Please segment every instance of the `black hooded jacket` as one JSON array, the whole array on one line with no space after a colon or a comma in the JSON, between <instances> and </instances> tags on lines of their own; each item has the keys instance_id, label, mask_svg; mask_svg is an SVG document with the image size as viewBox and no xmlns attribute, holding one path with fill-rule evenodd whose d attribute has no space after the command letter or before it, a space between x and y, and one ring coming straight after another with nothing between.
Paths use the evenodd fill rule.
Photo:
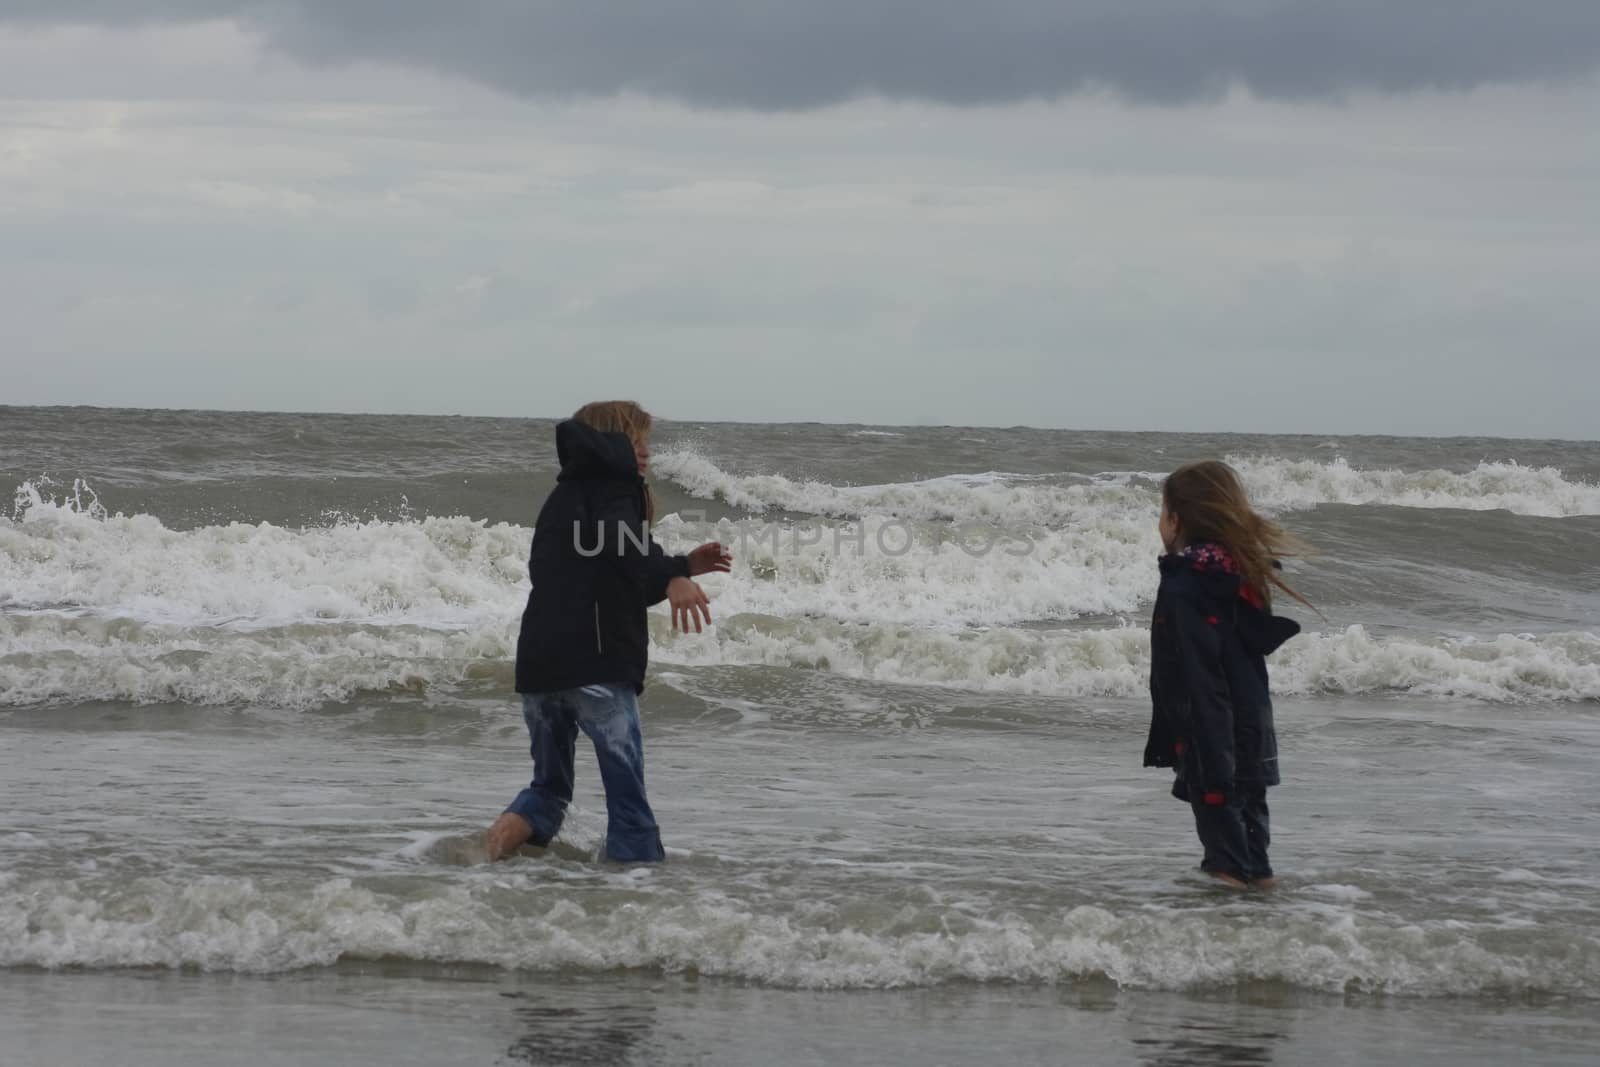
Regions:
<instances>
[{"instance_id":1,"label":"black hooded jacket","mask_svg":"<svg viewBox=\"0 0 1600 1067\"><path fill-rule=\"evenodd\" d=\"M629 438L622 433L603 433L573 419L558 424L556 432L560 474L537 519L529 563L532 587L522 621L517 650L516 689L523 693L555 691L595 684L624 684L642 692L648 653L647 607L664 599L670 579L690 574L687 556L667 556L647 531L644 483Z\"/></svg>"},{"instance_id":2,"label":"black hooded jacket","mask_svg":"<svg viewBox=\"0 0 1600 1067\"><path fill-rule=\"evenodd\" d=\"M1173 794L1180 799L1198 801L1206 794L1227 794L1235 789L1279 784L1278 754L1265 658L1301 629L1293 620L1270 614L1242 583L1230 556L1217 545L1200 545L1160 559L1161 579L1153 616L1151 689L1153 714L1143 765L1177 768Z\"/></svg>"}]
</instances>

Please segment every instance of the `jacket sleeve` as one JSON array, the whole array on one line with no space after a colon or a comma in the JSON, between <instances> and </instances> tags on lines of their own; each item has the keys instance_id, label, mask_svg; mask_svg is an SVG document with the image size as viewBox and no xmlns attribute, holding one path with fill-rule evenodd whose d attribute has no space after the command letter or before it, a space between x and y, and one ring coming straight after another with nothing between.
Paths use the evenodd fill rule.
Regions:
<instances>
[{"instance_id":1,"label":"jacket sleeve","mask_svg":"<svg viewBox=\"0 0 1600 1067\"><path fill-rule=\"evenodd\" d=\"M689 565L687 555L667 556L660 544L650 535L636 496L630 492L611 496L602 506L600 513L608 550L614 551L613 560L640 592L646 606L657 604L666 597L667 586L674 577L688 577Z\"/></svg>"},{"instance_id":2,"label":"jacket sleeve","mask_svg":"<svg viewBox=\"0 0 1600 1067\"><path fill-rule=\"evenodd\" d=\"M1235 771L1232 701L1222 662L1222 640L1217 617L1204 614L1188 597L1174 597L1167 613L1174 649L1171 700L1187 709L1187 733L1200 789L1206 793L1225 793L1232 789Z\"/></svg>"},{"instance_id":3,"label":"jacket sleeve","mask_svg":"<svg viewBox=\"0 0 1600 1067\"><path fill-rule=\"evenodd\" d=\"M657 604L666 598L668 585L673 578L689 576L689 561L686 555L666 555L662 547L652 538L649 542L644 589L647 606Z\"/></svg>"}]
</instances>

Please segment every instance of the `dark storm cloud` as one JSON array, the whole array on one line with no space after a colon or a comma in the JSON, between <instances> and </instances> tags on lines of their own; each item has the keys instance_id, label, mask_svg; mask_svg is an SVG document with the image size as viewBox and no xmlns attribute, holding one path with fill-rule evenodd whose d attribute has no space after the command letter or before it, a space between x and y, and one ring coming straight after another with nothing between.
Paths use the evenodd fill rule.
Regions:
<instances>
[{"instance_id":1,"label":"dark storm cloud","mask_svg":"<svg viewBox=\"0 0 1600 1067\"><path fill-rule=\"evenodd\" d=\"M1566 78L1600 65L1600 3L1595 0L1068 0L567 0L124 0L0 0L0 23L81 23L122 26L228 16L260 31L272 46L305 62L334 64L362 60L398 63L467 78L521 96L600 96L632 91L704 106L774 110L810 108L869 94L969 105L1055 97L1098 86L1135 100L1169 104L1204 98L1237 83L1269 98L1317 98L1361 88L1389 92Z\"/></svg>"}]
</instances>

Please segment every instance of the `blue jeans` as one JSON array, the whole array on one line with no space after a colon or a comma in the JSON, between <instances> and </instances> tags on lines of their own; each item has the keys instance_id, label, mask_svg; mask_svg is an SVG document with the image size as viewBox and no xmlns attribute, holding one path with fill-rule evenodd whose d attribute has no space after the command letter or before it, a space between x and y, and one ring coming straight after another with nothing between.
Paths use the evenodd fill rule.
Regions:
<instances>
[{"instance_id":1,"label":"blue jeans","mask_svg":"<svg viewBox=\"0 0 1600 1067\"><path fill-rule=\"evenodd\" d=\"M591 685L580 688L522 695L524 717L529 731L534 772L532 781L506 809L525 818L533 828L532 844L544 846L558 833L573 794L576 734L581 729L594 744L605 792L608 816L606 856L620 862L656 862L665 859L656 822L645 795L642 741L636 693L631 686Z\"/></svg>"}]
</instances>

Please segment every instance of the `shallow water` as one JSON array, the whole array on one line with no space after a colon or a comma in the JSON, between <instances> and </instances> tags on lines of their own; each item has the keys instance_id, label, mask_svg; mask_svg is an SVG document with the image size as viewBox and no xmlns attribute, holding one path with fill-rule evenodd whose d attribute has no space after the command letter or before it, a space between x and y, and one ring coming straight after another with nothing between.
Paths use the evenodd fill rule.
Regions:
<instances>
[{"instance_id":1,"label":"shallow water","mask_svg":"<svg viewBox=\"0 0 1600 1067\"><path fill-rule=\"evenodd\" d=\"M511 973L490 969L387 964L353 965L271 976L153 972L119 974L0 972L0 1016L14 1021L8 1046L24 1063L46 1065L109 1061L134 1067L198 1064L249 1067L325 1062L378 1067L447 1062L506 1065L956 1063L1121 1063L1148 1067L1528 1062L1555 1065L1592 1064L1596 1024L1572 1005L1495 1004L1467 1014L1448 1002L1420 1000L1375 1001L1255 988L1191 994L1130 993L1101 982L1069 986L952 985L897 991L792 991L718 980L625 974Z\"/></svg>"},{"instance_id":2,"label":"shallow water","mask_svg":"<svg viewBox=\"0 0 1600 1067\"><path fill-rule=\"evenodd\" d=\"M683 972L803 988L923 986L957 980L1056 983L1105 978L1131 989L1182 990L1257 981L1292 989L1419 996L1592 997L1600 986L1600 853L1592 834L1600 804L1585 788L1600 750L1600 723L1442 701L1284 700L1280 711L1291 786L1273 792L1279 891L1238 898L1201 878L1186 809L1128 759L1143 737L1140 706L957 696L769 669L708 668L665 671L646 696L649 780L671 861L657 870L597 863L605 817L596 774L582 774L578 799L557 849L485 866L475 834L525 775L520 718L502 700L353 703L309 713L202 712L171 706L14 710L4 718L5 872L0 878L0 961L11 965L162 966L265 973L352 960L404 959L523 968Z\"/></svg>"},{"instance_id":3,"label":"shallow water","mask_svg":"<svg viewBox=\"0 0 1600 1067\"><path fill-rule=\"evenodd\" d=\"M821 427L663 427L656 452L663 538L678 548L715 535L735 546L736 572L709 580L717 623L710 635L673 636L656 617L651 683L642 701L650 790L670 856L660 869L600 863L605 811L591 760L580 753L578 799L557 845L487 866L477 835L529 773L511 666L531 511L548 480L547 423L0 410L0 467L19 489L10 517L0 517L0 1030L34 1062L298 1062L307 1056L366 1062L867 1062L1082 1059L1087 1062L1587 1062L1600 995L1600 802L1591 785L1600 747L1600 446L1557 442L1252 439ZM1234 455L1257 498L1326 553L1290 575L1325 612L1272 661L1286 785L1272 793L1276 892L1234 896L1200 877L1191 820L1162 773L1142 770L1155 483L1145 475L1204 449ZM911 534L906 552L884 551L879 533ZM969 552L954 537L993 537L993 551Z\"/></svg>"}]
</instances>

